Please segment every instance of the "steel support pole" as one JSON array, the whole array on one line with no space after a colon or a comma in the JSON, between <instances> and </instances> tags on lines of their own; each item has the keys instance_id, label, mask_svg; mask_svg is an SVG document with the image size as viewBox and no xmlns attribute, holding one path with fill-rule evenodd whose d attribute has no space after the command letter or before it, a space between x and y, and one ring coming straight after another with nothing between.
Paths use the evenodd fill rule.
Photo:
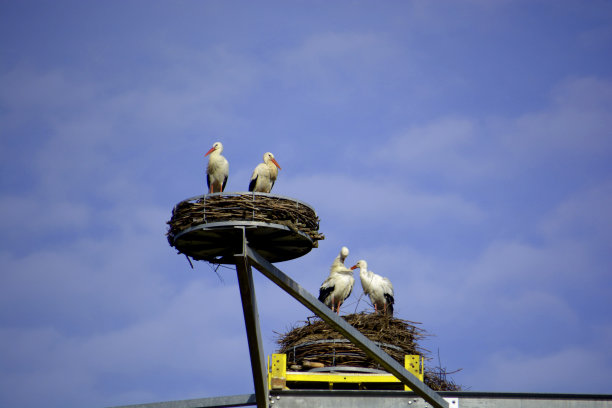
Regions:
<instances>
[{"instance_id":1,"label":"steel support pole","mask_svg":"<svg viewBox=\"0 0 612 408\"><path fill-rule=\"evenodd\" d=\"M370 340L343 319L338 316L316 298L303 288L299 284L268 261L247 245L245 249L250 263L264 275L309 309L332 327L338 331L360 348L370 357L412 389L417 394L423 398L435 408L448 408L447 402L396 361L378 347Z\"/></svg>"},{"instance_id":2,"label":"steel support pole","mask_svg":"<svg viewBox=\"0 0 612 408\"><path fill-rule=\"evenodd\" d=\"M248 343L257 405L258 408L268 408L268 401L267 372L264 355L259 324L259 318L253 281L252 271L246 253L246 239L243 227L243 252L234 256L238 279Z\"/></svg>"}]
</instances>

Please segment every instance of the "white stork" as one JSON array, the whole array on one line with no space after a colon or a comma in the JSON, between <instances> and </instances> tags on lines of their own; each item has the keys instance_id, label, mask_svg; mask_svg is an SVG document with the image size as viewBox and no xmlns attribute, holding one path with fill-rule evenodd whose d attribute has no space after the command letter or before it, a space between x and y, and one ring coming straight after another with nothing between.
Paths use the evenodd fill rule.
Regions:
<instances>
[{"instance_id":1,"label":"white stork","mask_svg":"<svg viewBox=\"0 0 612 408\"><path fill-rule=\"evenodd\" d=\"M381 310L386 314L393 315L394 295L393 287L389 279L367 270L367 262L364 260L360 260L351 269L360 268L360 279L365 294L369 295L370 300L374 307L376 312Z\"/></svg>"},{"instance_id":2,"label":"white stork","mask_svg":"<svg viewBox=\"0 0 612 408\"><path fill-rule=\"evenodd\" d=\"M350 296L355 280L353 276L353 271L345 266L344 261L349 253L348 247L342 247L340 253L334 260L330 269L330 274L320 287L318 299L326 305L339 314L339 310L342 303Z\"/></svg>"},{"instance_id":3,"label":"white stork","mask_svg":"<svg viewBox=\"0 0 612 408\"><path fill-rule=\"evenodd\" d=\"M273 154L267 151L263 156L263 162L257 165L252 174L249 186L249 192L259 192L270 193L277 177L278 171L281 167L275 159Z\"/></svg>"},{"instance_id":4,"label":"white stork","mask_svg":"<svg viewBox=\"0 0 612 408\"><path fill-rule=\"evenodd\" d=\"M229 171L229 165L227 159L221 155L224 146L219 142L215 142L212 147L205 155L205 157L210 155L207 167L207 177L208 193L223 192L227 183Z\"/></svg>"}]
</instances>

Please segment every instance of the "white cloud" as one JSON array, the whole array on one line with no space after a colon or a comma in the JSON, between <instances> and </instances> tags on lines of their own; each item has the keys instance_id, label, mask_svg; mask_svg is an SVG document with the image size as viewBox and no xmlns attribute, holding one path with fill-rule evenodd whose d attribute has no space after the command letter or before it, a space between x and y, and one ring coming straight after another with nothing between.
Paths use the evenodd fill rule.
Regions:
<instances>
[{"instance_id":1,"label":"white cloud","mask_svg":"<svg viewBox=\"0 0 612 408\"><path fill-rule=\"evenodd\" d=\"M382 64L390 56L393 51L391 44L383 37L375 34L353 33L332 33L316 34L308 38L298 47L285 53L283 57L284 63L293 71L298 70L298 73L305 73L320 81L327 82L331 74L336 80L346 74L351 75L358 71ZM348 68L348 72L338 72L337 66Z\"/></svg>"},{"instance_id":2,"label":"white cloud","mask_svg":"<svg viewBox=\"0 0 612 408\"><path fill-rule=\"evenodd\" d=\"M13 237L26 235L32 237L51 230L71 230L83 228L90 220L92 216L92 210L90 206L80 202L69 201L43 195L36 197L27 197L15 195L5 195L0 198L0 211L5 227L12 232Z\"/></svg>"},{"instance_id":3,"label":"white cloud","mask_svg":"<svg viewBox=\"0 0 612 408\"><path fill-rule=\"evenodd\" d=\"M274 67L274 71L280 73L280 78L289 89L298 89L301 97L311 97L320 103L341 107L350 102L352 98L362 98L377 91L375 84L384 83L385 73L389 65L397 56L398 48L383 35L357 32L342 33L338 32L313 34L296 47L280 54L278 67Z\"/></svg>"},{"instance_id":4,"label":"white cloud","mask_svg":"<svg viewBox=\"0 0 612 408\"><path fill-rule=\"evenodd\" d=\"M512 351L503 351L495 353L488 357L478 369L479 387L473 391L509 391L532 392L554 392L569 393L578 392L605 393L609 389L610 357L609 353L604 353L601 346L587 348L569 347L554 353L533 355L524 352ZM588 382L577 380L578 377L588 378ZM471 376L466 375L468 382Z\"/></svg>"},{"instance_id":5,"label":"white cloud","mask_svg":"<svg viewBox=\"0 0 612 408\"><path fill-rule=\"evenodd\" d=\"M609 113L612 108L612 84L609 80L586 77L568 80L557 85L552 91L552 104L548 109L523 115L515 119L506 130L501 132L503 147L524 160L537 161L556 160L571 156L595 155L593 156L609 155L612 150L612 139L608 136L612 122Z\"/></svg>"},{"instance_id":6,"label":"white cloud","mask_svg":"<svg viewBox=\"0 0 612 408\"><path fill-rule=\"evenodd\" d=\"M53 329L2 329L0 341L6 351L9 365L18 375L7 378L6 373L2 375L4 385L12 387L11 395L14 401L33 406L47 401L54 405L93 404L107 405L112 401L120 404L143 402L143 393L134 391L141 387L147 388L147 378L156 377L161 381L172 382L174 377L184 378L192 387L197 378L203 383L199 388L204 395L217 395L222 381L237 370L249 371L248 349L243 331L241 304L237 301L237 286L210 286L202 279L186 286L172 298L167 299L164 308L127 327L88 336L74 336L62 334ZM125 400L129 396L123 393L120 400L106 383L114 377L128 382L132 400ZM146 398L151 401L187 398L161 387L156 393L148 392ZM37 381L44 381L45 393L30 393ZM242 392L246 393L252 390L248 382ZM235 385L225 385L227 395ZM236 384L245 384L238 379Z\"/></svg>"},{"instance_id":7,"label":"white cloud","mask_svg":"<svg viewBox=\"0 0 612 408\"><path fill-rule=\"evenodd\" d=\"M414 126L392 137L375 152L376 159L384 162L388 160L396 167L408 169L417 179L432 173L441 175L455 180L464 178L471 179L476 176L482 177L495 168L494 158L487 156L484 149L488 145L481 135L483 131L479 124L467 118L455 117L446 117L421 126Z\"/></svg>"},{"instance_id":8,"label":"white cloud","mask_svg":"<svg viewBox=\"0 0 612 408\"><path fill-rule=\"evenodd\" d=\"M475 124L468 120L463 118L443 118L437 122L421 127L414 127L409 129L401 135L393 138L387 146L387 150L379 154L383 157L397 160L402 162L406 161L411 164L415 162L419 163L428 162L433 159L435 161L437 154L459 149L474 142L475 134L474 136Z\"/></svg>"},{"instance_id":9,"label":"white cloud","mask_svg":"<svg viewBox=\"0 0 612 408\"><path fill-rule=\"evenodd\" d=\"M52 112L86 106L86 102L91 100L99 90L91 83L81 82L75 83L76 78L72 78L60 70L52 70L45 72L38 72L32 69L21 66L9 71L5 71L0 77L0 100L7 109L9 115L14 115L23 120L29 119L26 111L32 113L32 111L48 120L53 120Z\"/></svg>"},{"instance_id":10,"label":"white cloud","mask_svg":"<svg viewBox=\"0 0 612 408\"><path fill-rule=\"evenodd\" d=\"M505 180L511 177L522 176L527 172L551 166L561 167L561 172L570 170L572 165L585 166L584 159L603 160L612 153L612 139L609 134L612 123L609 113L612 108L612 82L603 79L585 77L564 81L551 90L550 105L544 109L514 117L491 117L478 119L469 117L441 117L421 125L413 126L386 139L375 153L376 160L388 160L395 170L406 169L416 178L431 174L441 176L445 179L461 183L483 180Z\"/></svg>"},{"instance_id":11,"label":"white cloud","mask_svg":"<svg viewBox=\"0 0 612 408\"><path fill-rule=\"evenodd\" d=\"M612 182L605 182L582 191L577 191L570 197L559 203L555 209L543 219L538 228L548 239L555 241L572 239L593 247L599 247L605 250L612 250L612 215L610 211L612 207Z\"/></svg>"},{"instance_id":12,"label":"white cloud","mask_svg":"<svg viewBox=\"0 0 612 408\"><path fill-rule=\"evenodd\" d=\"M540 245L531 245L526 243L501 241L492 243L480 256L478 260L471 266L469 275L466 279L466 285L484 288L493 292L497 292L504 288L506 292L512 291L512 287L541 286L553 280L564 281L580 270L587 256L580 245L564 244L558 245L547 243Z\"/></svg>"},{"instance_id":13,"label":"white cloud","mask_svg":"<svg viewBox=\"0 0 612 408\"><path fill-rule=\"evenodd\" d=\"M312 204L324 221L333 218L334 223L353 224L353 226L378 224L407 226L412 225L426 225L434 220L446 219L468 224L481 221L484 215L479 207L457 195L428 193L417 190L411 190L397 180L383 179L382 174L365 175L361 178L351 177L341 174L315 174L310 176L300 177L285 181L289 187L285 187L289 196L317 197L317 201Z\"/></svg>"}]
</instances>

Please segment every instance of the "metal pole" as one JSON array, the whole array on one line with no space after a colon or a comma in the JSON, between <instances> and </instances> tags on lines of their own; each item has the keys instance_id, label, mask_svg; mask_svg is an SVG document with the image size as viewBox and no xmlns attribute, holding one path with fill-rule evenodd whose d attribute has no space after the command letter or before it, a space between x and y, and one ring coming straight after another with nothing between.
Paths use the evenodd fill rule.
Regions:
<instances>
[{"instance_id":1,"label":"metal pole","mask_svg":"<svg viewBox=\"0 0 612 408\"><path fill-rule=\"evenodd\" d=\"M238 279L248 342L257 406L259 408L268 408L267 368L266 368L259 324L259 320L251 267L246 256L246 239L243 227L243 249L242 254L237 254L234 256Z\"/></svg>"},{"instance_id":2,"label":"metal pole","mask_svg":"<svg viewBox=\"0 0 612 408\"><path fill-rule=\"evenodd\" d=\"M247 245L246 254L252 265L268 278L338 331L360 348L369 356L407 385L417 394L423 398L435 408L448 408L447 402L396 361L380 349L370 340L343 319L338 316L296 282L273 265Z\"/></svg>"}]
</instances>

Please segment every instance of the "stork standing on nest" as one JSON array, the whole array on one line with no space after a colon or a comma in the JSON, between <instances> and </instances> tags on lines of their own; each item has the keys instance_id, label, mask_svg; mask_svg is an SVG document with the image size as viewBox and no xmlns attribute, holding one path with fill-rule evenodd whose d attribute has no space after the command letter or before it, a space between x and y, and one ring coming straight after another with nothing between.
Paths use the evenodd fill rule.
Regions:
<instances>
[{"instance_id":1,"label":"stork standing on nest","mask_svg":"<svg viewBox=\"0 0 612 408\"><path fill-rule=\"evenodd\" d=\"M277 177L278 171L281 167L275 159L273 154L267 151L263 156L263 162L257 165L252 174L249 186L249 192L259 192L270 193Z\"/></svg>"},{"instance_id":2,"label":"stork standing on nest","mask_svg":"<svg viewBox=\"0 0 612 408\"><path fill-rule=\"evenodd\" d=\"M208 193L223 192L226 186L229 172L229 165L227 159L221 155L223 150L223 146L221 142L215 142L212 147L205 155L205 157L210 155L207 167L207 177Z\"/></svg>"},{"instance_id":3,"label":"stork standing on nest","mask_svg":"<svg viewBox=\"0 0 612 408\"><path fill-rule=\"evenodd\" d=\"M330 274L320 287L318 299L338 314L341 304L350 296L355 280L353 276L353 271L345 266L344 262L349 253L348 247L342 247L340 253L334 260L330 269Z\"/></svg>"},{"instance_id":4,"label":"stork standing on nest","mask_svg":"<svg viewBox=\"0 0 612 408\"><path fill-rule=\"evenodd\" d=\"M360 279L365 294L369 295L370 300L374 307L376 312L381 311L386 314L393 315L394 295L393 287L389 279L367 270L367 262L364 260L360 260L350 269L360 268Z\"/></svg>"}]
</instances>

